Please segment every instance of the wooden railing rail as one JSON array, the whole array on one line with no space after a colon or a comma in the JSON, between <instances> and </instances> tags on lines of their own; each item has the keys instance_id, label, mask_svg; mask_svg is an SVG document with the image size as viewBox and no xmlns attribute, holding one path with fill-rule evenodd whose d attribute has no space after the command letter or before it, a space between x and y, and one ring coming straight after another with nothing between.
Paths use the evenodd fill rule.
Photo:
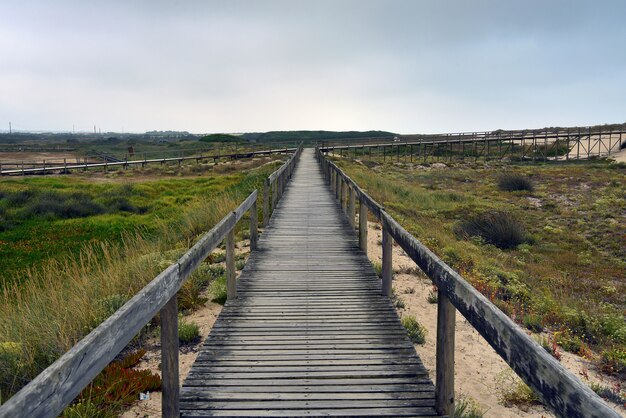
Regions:
<instances>
[{"instance_id":1,"label":"wooden railing rail","mask_svg":"<svg viewBox=\"0 0 626 418\"><path fill-rule=\"evenodd\" d=\"M126 168L132 165L138 165L145 166L151 163L158 163L163 164L173 162L194 161L211 160L216 161L220 159L236 159L249 158L267 155L294 153L298 148L281 148L279 149L270 149L259 151L241 151L237 153L223 154L206 154L190 156L132 159L114 162L107 161L101 162L72 162L65 157L62 161L58 161L43 160L39 162L17 161L0 163L0 175L16 175L35 174L40 173L44 174L51 171L63 171L81 169L86 170L89 168L102 168L106 170L113 167L121 167Z\"/></svg>"},{"instance_id":2,"label":"wooden railing rail","mask_svg":"<svg viewBox=\"0 0 626 418\"><path fill-rule=\"evenodd\" d=\"M264 184L263 203L263 226L266 227L269 221L271 211L273 211L284 192L287 183L292 175L303 148L303 144L301 143L286 163L282 165L279 169L272 173L266 180Z\"/></svg>"},{"instance_id":3,"label":"wooden railing rail","mask_svg":"<svg viewBox=\"0 0 626 418\"><path fill-rule=\"evenodd\" d=\"M454 348L455 310L459 311L509 365L537 394L545 404L561 417L618 417L620 416L586 385L566 369L522 329L462 277L407 231L344 172L318 149L316 153L324 175L341 203L347 194L340 191L347 187L349 195L354 195L360 204L359 217L359 243L362 250L367 251L367 210L382 223L383 239L382 294L391 295L392 271L392 239L396 242L407 254L431 279L438 289L438 299L436 365L436 407L439 413L450 416L454 410ZM351 210L348 216L354 216Z\"/></svg>"},{"instance_id":4,"label":"wooden railing rail","mask_svg":"<svg viewBox=\"0 0 626 418\"><path fill-rule=\"evenodd\" d=\"M178 311L177 306L177 293L184 282L223 240L226 246L227 299L236 298L234 238L234 229L246 212L250 212L250 248L255 251L258 238L257 193L256 189L233 211L224 217L178 260L163 271L124 305L0 407L0 417L57 417L95 377L104 369L156 314L160 312L162 368L162 417L179 417ZM288 160L268 177L280 182L281 194L301 152L300 146Z\"/></svg>"}]
</instances>

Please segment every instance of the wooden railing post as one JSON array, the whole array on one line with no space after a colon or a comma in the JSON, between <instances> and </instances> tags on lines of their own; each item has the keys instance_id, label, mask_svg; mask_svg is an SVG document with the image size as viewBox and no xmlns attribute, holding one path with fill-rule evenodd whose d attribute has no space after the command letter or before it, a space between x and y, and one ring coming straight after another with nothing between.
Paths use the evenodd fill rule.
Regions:
<instances>
[{"instance_id":1,"label":"wooden railing post","mask_svg":"<svg viewBox=\"0 0 626 418\"><path fill-rule=\"evenodd\" d=\"M257 202L256 198L249 210L250 222L250 250L253 251L257 249L258 237L258 221Z\"/></svg>"},{"instance_id":2,"label":"wooden railing post","mask_svg":"<svg viewBox=\"0 0 626 418\"><path fill-rule=\"evenodd\" d=\"M269 179L270 178L266 179L264 183L263 200L263 227L266 227L268 224L270 215L269 211L270 211L269 205L270 193L270 183Z\"/></svg>"},{"instance_id":3,"label":"wooden railing post","mask_svg":"<svg viewBox=\"0 0 626 418\"><path fill-rule=\"evenodd\" d=\"M272 213L275 209L277 204L278 196L278 190L277 192L278 186L278 179L275 179L275 180L272 185Z\"/></svg>"},{"instance_id":4,"label":"wooden railing post","mask_svg":"<svg viewBox=\"0 0 626 418\"><path fill-rule=\"evenodd\" d=\"M234 232L234 226L226 236L225 244L226 248L226 268L227 290L227 299L233 299L237 297L236 288L235 251Z\"/></svg>"},{"instance_id":5,"label":"wooden railing post","mask_svg":"<svg viewBox=\"0 0 626 418\"><path fill-rule=\"evenodd\" d=\"M336 179L335 183L335 191L337 200L340 200L341 196L341 177L337 169L336 171L335 174Z\"/></svg>"},{"instance_id":6,"label":"wooden railing post","mask_svg":"<svg viewBox=\"0 0 626 418\"><path fill-rule=\"evenodd\" d=\"M439 414L446 415L452 415L454 411L454 360L455 338L455 316L456 310L448 298L443 291L438 290L437 334L436 353L436 409Z\"/></svg>"},{"instance_id":7,"label":"wooden railing post","mask_svg":"<svg viewBox=\"0 0 626 418\"><path fill-rule=\"evenodd\" d=\"M178 328L178 318L177 297L175 293L170 300L164 305L160 312L161 333L162 394L162 417L167 418L175 418L179 417L179 351Z\"/></svg>"},{"instance_id":8,"label":"wooden railing post","mask_svg":"<svg viewBox=\"0 0 626 418\"><path fill-rule=\"evenodd\" d=\"M391 296L392 290L392 277L393 273L392 266L392 238L388 230L383 223L382 232L382 295L387 296Z\"/></svg>"},{"instance_id":9,"label":"wooden railing post","mask_svg":"<svg viewBox=\"0 0 626 418\"><path fill-rule=\"evenodd\" d=\"M359 215L359 245L362 250L367 254L367 236L368 232L367 225L367 216L368 214L367 207L364 202L364 198L360 200Z\"/></svg>"},{"instance_id":10,"label":"wooden railing post","mask_svg":"<svg viewBox=\"0 0 626 418\"><path fill-rule=\"evenodd\" d=\"M348 198L348 190L349 188L346 180L342 178L342 183L341 202L341 206L345 215L347 216L348 214L347 204Z\"/></svg>"},{"instance_id":11,"label":"wooden railing post","mask_svg":"<svg viewBox=\"0 0 626 418\"><path fill-rule=\"evenodd\" d=\"M355 203L356 197L356 192L353 187L349 187L348 217L350 225L353 230L355 226L356 208L356 201Z\"/></svg>"}]
</instances>

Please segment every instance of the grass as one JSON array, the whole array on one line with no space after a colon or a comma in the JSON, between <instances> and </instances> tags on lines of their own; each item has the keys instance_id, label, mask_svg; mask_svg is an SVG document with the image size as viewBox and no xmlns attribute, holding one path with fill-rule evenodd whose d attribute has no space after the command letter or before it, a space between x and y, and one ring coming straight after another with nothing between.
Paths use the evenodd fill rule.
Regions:
<instances>
[{"instance_id":1,"label":"grass","mask_svg":"<svg viewBox=\"0 0 626 418\"><path fill-rule=\"evenodd\" d=\"M454 411L451 418L483 418L486 412L474 399L465 397L461 397L456 399Z\"/></svg>"},{"instance_id":2,"label":"grass","mask_svg":"<svg viewBox=\"0 0 626 418\"><path fill-rule=\"evenodd\" d=\"M188 322L182 318L180 318L178 326L178 337L181 344L190 344L199 340L200 336L199 330L199 326L193 322Z\"/></svg>"},{"instance_id":3,"label":"grass","mask_svg":"<svg viewBox=\"0 0 626 418\"><path fill-rule=\"evenodd\" d=\"M620 355L626 347L626 322L623 313L626 308L626 283L623 279L626 275L626 189L621 187L626 171L626 165L597 161L531 165L490 162L489 166L470 163L430 166L395 163L359 162L342 159L337 163L412 234L426 245L513 319L534 331L544 328L556 333L558 342L567 345L564 349L587 352L591 349L600 354L599 366L612 373L621 373L623 365ZM531 180L534 187L532 196L525 192L502 193L498 184L504 169L508 172ZM507 238L497 245L500 241L488 235L496 222L491 218L494 213L502 214L503 222L516 221L515 240ZM459 225L482 217L487 218L482 227L459 234Z\"/></svg>"},{"instance_id":4,"label":"grass","mask_svg":"<svg viewBox=\"0 0 626 418\"><path fill-rule=\"evenodd\" d=\"M0 289L0 369L0 399L5 400L71 347L189 248L200 236L242 201L253 189L261 186L264 179L278 164L254 168L234 174L192 179L161 179L134 183L128 200L135 205L147 204L149 208L145 214L105 214L73 219L56 219L43 222L38 218L23 222L0 234L3 243L1 264L16 264L10 275L3 271L3 285ZM54 177L1 181L3 191L27 190L58 189L60 193L71 193L80 187L96 201L110 188L116 191L124 184L92 182L73 177L61 178ZM203 300L197 288L209 286L221 280L221 266L203 266L204 278L199 272L181 292L182 310L193 309ZM102 227L97 233L81 227L93 221ZM22 240L8 241L6 233L18 233L24 233ZM30 251L30 246L39 241L43 243L40 251ZM17 213L21 207L8 209ZM9 255L24 254L22 258ZM45 236L49 230L51 238Z\"/></svg>"},{"instance_id":5,"label":"grass","mask_svg":"<svg viewBox=\"0 0 626 418\"><path fill-rule=\"evenodd\" d=\"M406 316L402 318L401 322L403 326L406 330L409 338L414 344L424 344L427 332L425 328L419 323L415 317L410 316Z\"/></svg>"},{"instance_id":6,"label":"grass","mask_svg":"<svg viewBox=\"0 0 626 418\"><path fill-rule=\"evenodd\" d=\"M540 403L539 399L535 392L518 377L510 369L506 369L497 376L497 387L500 400L505 406L510 406L514 405L518 406L528 406L538 404Z\"/></svg>"}]
</instances>

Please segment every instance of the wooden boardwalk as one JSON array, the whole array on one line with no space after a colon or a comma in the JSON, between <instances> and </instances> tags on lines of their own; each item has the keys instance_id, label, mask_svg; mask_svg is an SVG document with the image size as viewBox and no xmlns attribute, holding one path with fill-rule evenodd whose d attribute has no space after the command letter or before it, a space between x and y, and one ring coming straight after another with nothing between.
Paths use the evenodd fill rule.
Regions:
<instances>
[{"instance_id":1,"label":"wooden boardwalk","mask_svg":"<svg viewBox=\"0 0 626 418\"><path fill-rule=\"evenodd\" d=\"M434 387L404 330L388 298L381 296L381 285L365 254L358 247L357 237L326 184L312 149L306 149L287 189L258 243L258 250L252 254L237 283L238 299L228 301L216 322L181 390L181 417L224 416L435 416Z\"/></svg>"}]
</instances>

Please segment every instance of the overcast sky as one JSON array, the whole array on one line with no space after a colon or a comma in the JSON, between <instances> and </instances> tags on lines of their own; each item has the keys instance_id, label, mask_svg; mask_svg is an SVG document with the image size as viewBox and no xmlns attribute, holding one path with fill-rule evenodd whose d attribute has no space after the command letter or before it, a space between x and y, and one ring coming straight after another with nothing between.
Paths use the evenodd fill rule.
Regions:
<instances>
[{"instance_id":1,"label":"overcast sky","mask_svg":"<svg viewBox=\"0 0 626 418\"><path fill-rule=\"evenodd\" d=\"M358 130L380 129L403 133L445 132L626 122L626 1L511 1L426 0L404 1L100 1L0 1L0 130L7 130L10 120L16 130L92 130L94 124L105 131L187 130L193 132L234 132L301 129Z\"/></svg>"}]
</instances>

